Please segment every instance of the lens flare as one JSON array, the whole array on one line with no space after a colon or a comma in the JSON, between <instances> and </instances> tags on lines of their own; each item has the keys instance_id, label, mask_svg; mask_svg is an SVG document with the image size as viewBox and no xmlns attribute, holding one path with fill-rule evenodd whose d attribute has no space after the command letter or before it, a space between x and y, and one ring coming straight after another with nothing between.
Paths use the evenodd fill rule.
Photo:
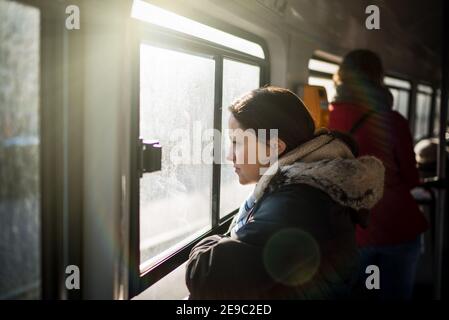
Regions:
<instances>
[{"instance_id":1,"label":"lens flare","mask_svg":"<svg viewBox=\"0 0 449 320\"><path fill-rule=\"evenodd\" d=\"M288 286L297 286L305 283L313 277L319 268L320 262L320 250L318 245L314 238L308 233L299 229L290 228L282 230L271 237L264 250L264 262L266 270L276 281Z\"/></svg>"}]
</instances>

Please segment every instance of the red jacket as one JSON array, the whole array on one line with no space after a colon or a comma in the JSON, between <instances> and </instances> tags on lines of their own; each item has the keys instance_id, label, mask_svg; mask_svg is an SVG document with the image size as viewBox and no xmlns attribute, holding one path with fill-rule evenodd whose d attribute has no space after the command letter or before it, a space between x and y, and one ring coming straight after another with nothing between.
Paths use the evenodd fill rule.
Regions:
<instances>
[{"instance_id":1,"label":"red jacket","mask_svg":"<svg viewBox=\"0 0 449 320\"><path fill-rule=\"evenodd\" d=\"M356 232L357 242L360 247L375 245L393 245L413 240L428 227L427 221L409 191L420 183L413 147L413 142L407 120L395 111L383 111L372 115L363 123L353 135L359 146L359 155L372 155L382 160L385 167L385 181L384 196L371 211L369 224L367 228L363 229L358 226ZM329 129L348 132L353 126L368 110L353 104L333 102L331 107Z\"/></svg>"}]
</instances>

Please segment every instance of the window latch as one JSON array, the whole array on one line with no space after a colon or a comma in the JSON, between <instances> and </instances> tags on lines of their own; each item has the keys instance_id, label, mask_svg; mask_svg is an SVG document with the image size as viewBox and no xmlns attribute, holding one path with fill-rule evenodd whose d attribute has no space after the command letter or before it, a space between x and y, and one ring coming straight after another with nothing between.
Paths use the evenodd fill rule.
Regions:
<instances>
[{"instance_id":1,"label":"window latch","mask_svg":"<svg viewBox=\"0 0 449 320\"><path fill-rule=\"evenodd\" d=\"M148 173L158 171L160 171L162 166L162 148L158 140L147 140L139 139L140 150L139 154L140 166L139 164L140 171L140 177L142 177L144 173Z\"/></svg>"}]
</instances>

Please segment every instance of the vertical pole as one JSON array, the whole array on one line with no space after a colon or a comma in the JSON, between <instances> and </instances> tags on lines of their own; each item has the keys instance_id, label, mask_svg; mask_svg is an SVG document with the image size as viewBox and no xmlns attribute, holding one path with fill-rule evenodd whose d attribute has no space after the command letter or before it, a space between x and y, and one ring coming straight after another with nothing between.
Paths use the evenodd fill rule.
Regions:
<instances>
[{"instance_id":1,"label":"vertical pole","mask_svg":"<svg viewBox=\"0 0 449 320\"><path fill-rule=\"evenodd\" d=\"M449 6L447 1L443 1L442 26L442 64L441 68L442 72L441 85L440 121L437 174L439 179L446 179L446 140L445 140L447 121L449 74L449 43L448 39L449 35L448 30ZM447 290L445 285L446 277L443 273L448 262L444 259L445 243L445 231L446 197L446 189L440 189L438 193L437 213L436 222L435 266L435 297L438 301L443 298L443 292Z\"/></svg>"}]
</instances>

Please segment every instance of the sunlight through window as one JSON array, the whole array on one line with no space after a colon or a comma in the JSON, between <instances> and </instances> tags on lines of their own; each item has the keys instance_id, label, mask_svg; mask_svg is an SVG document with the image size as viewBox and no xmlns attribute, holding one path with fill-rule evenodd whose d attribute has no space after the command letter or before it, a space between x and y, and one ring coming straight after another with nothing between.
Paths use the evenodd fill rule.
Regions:
<instances>
[{"instance_id":1,"label":"sunlight through window","mask_svg":"<svg viewBox=\"0 0 449 320\"><path fill-rule=\"evenodd\" d=\"M311 85L321 86L325 88L327 94L328 102L332 102L335 96L336 92L335 86L333 80L317 77L310 76L307 82Z\"/></svg>"},{"instance_id":2,"label":"sunlight through window","mask_svg":"<svg viewBox=\"0 0 449 320\"><path fill-rule=\"evenodd\" d=\"M339 66L336 64L331 63L318 60L314 59L310 59L309 62L308 66L309 70L311 70L329 74L333 75L334 74L338 71Z\"/></svg>"},{"instance_id":3,"label":"sunlight through window","mask_svg":"<svg viewBox=\"0 0 449 320\"><path fill-rule=\"evenodd\" d=\"M411 85L410 82L403 80L386 76L385 78L384 76L384 81L385 85L400 88L407 89L411 89Z\"/></svg>"},{"instance_id":4,"label":"sunlight through window","mask_svg":"<svg viewBox=\"0 0 449 320\"><path fill-rule=\"evenodd\" d=\"M180 32L240 51L262 59L265 58L264 52L261 46L258 44L241 38L219 30L181 16L148 3L141 0L134 0L132 10L132 17L142 21L150 23L179 32Z\"/></svg>"}]
</instances>

